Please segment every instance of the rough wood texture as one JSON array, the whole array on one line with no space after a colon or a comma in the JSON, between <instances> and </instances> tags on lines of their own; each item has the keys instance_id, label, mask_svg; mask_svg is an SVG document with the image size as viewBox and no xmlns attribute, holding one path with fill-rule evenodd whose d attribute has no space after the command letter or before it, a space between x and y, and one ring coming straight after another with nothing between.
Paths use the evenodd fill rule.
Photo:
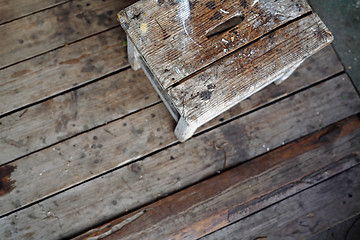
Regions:
<instances>
[{"instance_id":1,"label":"rough wood texture","mask_svg":"<svg viewBox=\"0 0 360 240\"><path fill-rule=\"evenodd\" d=\"M84 0L75 0L58 6L0 26L0 34L2 38L0 42L0 69L26 59L65 45L88 36L108 29L117 25L116 16L116 12L134 2L136 0L126 1L111 0L103 1L93 1L89 2Z\"/></svg>"},{"instance_id":2,"label":"rough wood texture","mask_svg":"<svg viewBox=\"0 0 360 240\"><path fill-rule=\"evenodd\" d=\"M360 125L359 116L355 116L330 127L257 158L175 194L110 222L79 237L78 239L91 239L107 232L130 217L143 212L144 214L103 239L196 239L250 214L262 209L295 193L313 186L347 169L360 164ZM255 224L262 225L282 223L286 224L288 220L278 221L266 221L262 218ZM360 190L356 180L348 185L355 188L356 192ZM360 210L359 204L355 199L351 202ZM255 225L245 229L249 232L254 231ZM334 184L330 190L337 188L340 184ZM344 179L355 179L352 174ZM278 215L274 214L268 217L272 219ZM349 191L344 188L340 193ZM334 200L330 198L326 201ZM263 216L260 212L259 216Z\"/></svg>"},{"instance_id":3,"label":"rough wood texture","mask_svg":"<svg viewBox=\"0 0 360 240\"><path fill-rule=\"evenodd\" d=\"M336 223L332 226L328 227L322 232L310 238L307 239L310 240L337 240L342 239L353 240L357 240L357 237L360 236L360 214L358 215L353 217L345 220L346 221ZM344 205L345 208L348 205Z\"/></svg>"},{"instance_id":4,"label":"rough wood texture","mask_svg":"<svg viewBox=\"0 0 360 240\"><path fill-rule=\"evenodd\" d=\"M7 68L0 71L0 77L1 81L0 86L0 115L7 113L16 109L52 96L110 73L129 66L126 57L126 47L123 43L126 39L124 32L119 29L114 29L73 44L64 47Z\"/></svg>"},{"instance_id":5,"label":"rough wood texture","mask_svg":"<svg viewBox=\"0 0 360 240\"><path fill-rule=\"evenodd\" d=\"M129 209L138 207L163 195L173 192L207 177L226 167L232 166L312 132L323 125L325 126L360 111L359 98L347 78L341 76L300 93L245 116L197 137L184 144L180 144L155 154L139 162L133 163L103 176L82 184L1 219L0 235L22 238L28 234L37 239L51 235L55 238L66 237L85 229L89 226L98 224L110 217L125 213ZM155 150L167 143L173 121L169 115L164 116L164 105L156 105L134 115L81 136L62 143L61 149L57 145L52 149L48 149L6 166L13 169L7 177L10 187L16 188L2 196L2 200L6 198L4 208L13 209L16 204L22 205L37 196L43 196L73 184L76 179L85 179L101 172L108 165L112 165L114 161L120 166L131 159L142 156L151 141L156 142L150 149ZM32 177L31 186L23 172ZM47 183L53 179L57 179L51 187ZM80 157L85 152L86 156L85 160ZM162 121L154 119L152 113Z\"/></svg>"},{"instance_id":6,"label":"rough wood texture","mask_svg":"<svg viewBox=\"0 0 360 240\"><path fill-rule=\"evenodd\" d=\"M160 101L145 75L141 72L135 72L129 69L117 74L51 99L0 119L1 124L0 141L0 164L3 164L48 146L70 137L119 118Z\"/></svg>"},{"instance_id":7,"label":"rough wood texture","mask_svg":"<svg viewBox=\"0 0 360 240\"><path fill-rule=\"evenodd\" d=\"M202 127L198 135L186 144L177 143L172 131L175 123L141 72L131 72L125 59L124 34L118 27L110 11L119 11L117 4L132 4L133 0L127 3L110 0L73 0L51 8L41 4L53 5L54 1L35 0L24 3L12 12L23 11L26 16L19 14L17 18L0 24L0 32L7 43L5 50L1 42L0 57L6 63L0 68L0 239L66 239L124 215L125 221L105 227L112 232L129 231L133 224L150 223L149 233L157 228L156 234L147 239L156 238L157 234L167 234L177 227L182 228L191 225L219 229L218 221L203 224L202 219L209 219L223 209L228 209L227 203L236 203L229 213L228 223L233 223L247 215L284 199L359 164L358 152L347 153L359 146L359 120L355 117L326 128L304 139L299 138L355 113L360 111L360 101L346 76L339 76L342 69L331 49L307 61L288 81L278 87L270 86ZM202 211L193 215L185 206L185 221L181 217L160 218L168 211L153 212L148 208L144 211L131 212L180 190L202 181L207 188L187 194L177 194L179 202L170 212L177 212L186 205ZM212 8L227 17L231 9L220 9L219 0L208 2L208 8ZM205 185L215 176L229 176L230 182ZM164 5L181 5L186 1L158 0ZM202 190L214 196L195 202ZM255 8L260 1L241 1ZM243 169L235 173L231 168L243 163ZM234 172L234 180L244 177L231 186L232 177L226 172ZM2 3L17 5L20 0L6 1ZM189 36L194 34L185 21ZM212 187L217 191L226 188L226 192L211 192ZM220 42L232 40L230 35ZM338 78L329 80L335 73ZM235 194L240 184L240 194ZM15 38L27 35L23 40ZM303 181L292 181L298 177ZM282 3L291 1L277 0ZM80 24L81 18L86 24Z\"/></svg>"},{"instance_id":8,"label":"rough wood texture","mask_svg":"<svg viewBox=\"0 0 360 240\"><path fill-rule=\"evenodd\" d=\"M47 101L23 111L2 119L2 126L4 130L0 135L3 147L0 152L4 163L15 158L73 135L111 120L138 108L159 102L155 92L147 91L151 86L143 74L128 70L115 76ZM153 109L127 117L124 121L116 122L108 127L96 130L84 135L55 146L56 151L51 148L17 161L11 165L21 163L28 167L34 161L37 166L34 170L34 178L46 179L46 175L43 171L48 171L41 159L53 159L54 163L46 161L50 164L62 166L68 171L67 161L59 165L59 159L71 157L71 161L79 162L76 168L87 169L82 176L77 173L67 173L66 181L59 183L64 187L78 183L92 176L119 166L120 162L130 162L161 147L172 144L176 141L172 132L173 122L163 107L158 106ZM205 126L201 130L207 129L275 100L282 96L306 87L342 69L332 49L328 48L323 54L316 55L301 67L294 76L280 87L269 87L236 107ZM16 203L9 203L12 207L7 210L13 210L60 189L58 183L48 186L51 192L42 187L42 193L33 195L27 200L23 199ZM82 150L78 143L91 141L90 147L97 147L96 143L107 148L101 151L96 151L96 156L91 156L92 152L85 148L81 153L73 152ZM334 64L330 69L321 63L325 59ZM98 162L95 169L90 168L87 161ZM124 132L124 124L129 124L130 130L127 135L129 128ZM107 163L98 163L100 155ZM311 67L319 66L317 75ZM141 120L147 119L153 123L151 125ZM71 151L70 157L61 155ZM308 77L310 72L314 72L312 79ZM96 135L97 141L90 140ZM16 141L16 139L26 139L26 141ZM33 127L24 129L24 125ZM132 145L127 144L130 138ZM50 178L55 174L50 172ZM69 179L69 174L74 177ZM19 196L24 193L20 192Z\"/></svg>"},{"instance_id":9,"label":"rough wood texture","mask_svg":"<svg viewBox=\"0 0 360 240\"><path fill-rule=\"evenodd\" d=\"M356 166L320 184L286 199L285 200L249 217L239 221L232 225L218 231L201 239L212 240L219 239L234 240L239 239L248 240L261 239L261 237L269 239L282 239L286 240L301 239L307 239L324 230L329 227L339 223L360 213L360 178L358 177L360 173L360 166ZM356 161L360 162L359 157ZM347 238L337 238L340 239L349 239Z\"/></svg>"},{"instance_id":10,"label":"rough wood texture","mask_svg":"<svg viewBox=\"0 0 360 240\"><path fill-rule=\"evenodd\" d=\"M304 88L306 82L315 80L313 83L318 79L326 79L344 70L340 62L331 46L328 46L308 59L283 83L277 86L272 84L260 91L249 97L214 119L200 127L198 131L206 129L214 123L219 121L222 122L226 120L231 119L239 113L245 113L251 109L253 109L257 106L261 106L268 101L272 101L291 93L291 89L295 91L303 86Z\"/></svg>"},{"instance_id":11,"label":"rough wood texture","mask_svg":"<svg viewBox=\"0 0 360 240\"><path fill-rule=\"evenodd\" d=\"M150 84L144 75L127 70L113 77L99 81L90 85L54 98L21 111L0 119L1 126L0 137L0 164L3 164L72 136L110 121L149 105L156 103L158 99ZM277 87L270 86L234 107L200 129L200 131L216 125L218 122L222 122L271 102L293 92L327 78L343 70L342 66L332 48L328 47L307 60L285 83ZM10 100L14 102L29 98L33 100L34 94L24 76L22 81L25 91L21 97L11 98L17 94L7 94L1 99L5 101ZM51 81L51 76L57 76L56 64L53 64L54 71L49 65L47 71L52 72L50 76L46 75L44 81ZM52 88L45 88L47 83L43 82L41 86L33 86L34 91L45 85L43 92L47 95L56 88L53 83ZM105 61L104 66L111 67L114 58L105 58L107 52L103 48ZM108 40L108 46L115 42L118 31L113 32L108 34L115 37ZM98 66L96 59L100 60L98 55L91 64ZM78 43L84 45L90 44L85 40ZM119 55L124 54L125 49L121 48ZM119 61L119 67L127 63ZM72 86L73 82L69 82L68 87ZM34 78L31 82L35 82L38 78ZM74 65L75 69L82 66ZM0 71L0 75L7 70ZM108 35L104 33L97 36ZM32 65L29 69L35 69ZM93 60L89 55L88 59ZM63 79L64 83L68 78Z\"/></svg>"},{"instance_id":12,"label":"rough wood texture","mask_svg":"<svg viewBox=\"0 0 360 240\"><path fill-rule=\"evenodd\" d=\"M130 6L118 14L121 24L144 58L149 68L165 89L187 76L233 51L260 37L278 27L312 10L304 0L297 0L293 1L287 0L255 1L250 0L206 1L169 1L141 0ZM242 19L240 23L226 31L211 37L205 37L208 31L233 18L235 15Z\"/></svg>"},{"instance_id":13,"label":"rough wood texture","mask_svg":"<svg viewBox=\"0 0 360 240\"><path fill-rule=\"evenodd\" d=\"M20 18L27 15L52 7L53 7L67 2L71 0L37 0L33 1L23 0L4 0L0 1L1 6L0 11L0 24L2 24L9 21Z\"/></svg>"},{"instance_id":14,"label":"rough wood texture","mask_svg":"<svg viewBox=\"0 0 360 240\"><path fill-rule=\"evenodd\" d=\"M168 90L174 104L181 116L189 126L197 128L222 112L230 108L242 100L250 96L274 81L276 77L292 68L294 64L300 62L306 57L311 55L328 44L332 41L332 36L317 16L313 14L304 18L282 28L253 43L248 47L234 52L224 59L216 62L179 85Z\"/></svg>"}]
</instances>

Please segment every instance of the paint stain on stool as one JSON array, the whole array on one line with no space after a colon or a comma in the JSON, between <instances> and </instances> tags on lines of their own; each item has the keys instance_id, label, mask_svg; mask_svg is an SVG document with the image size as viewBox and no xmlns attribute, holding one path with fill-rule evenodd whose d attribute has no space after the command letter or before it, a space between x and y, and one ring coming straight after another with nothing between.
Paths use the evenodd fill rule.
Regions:
<instances>
[{"instance_id":1,"label":"paint stain on stool","mask_svg":"<svg viewBox=\"0 0 360 240\"><path fill-rule=\"evenodd\" d=\"M140 28L142 34L143 32L143 34L147 32L147 23L141 23Z\"/></svg>"},{"instance_id":2,"label":"paint stain on stool","mask_svg":"<svg viewBox=\"0 0 360 240\"><path fill-rule=\"evenodd\" d=\"M204 91L200 93L200 97L202 101L203 99L205 101L210 99L212 94L212 92L210 91Z\"/></svg>"}]
</instances>

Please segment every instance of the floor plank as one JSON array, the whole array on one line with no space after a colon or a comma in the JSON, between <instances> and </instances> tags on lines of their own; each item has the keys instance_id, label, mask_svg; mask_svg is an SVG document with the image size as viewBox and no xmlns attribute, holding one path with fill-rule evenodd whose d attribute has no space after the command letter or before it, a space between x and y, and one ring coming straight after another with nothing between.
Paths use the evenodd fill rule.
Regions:
<instances>
[{"instance_id":1,"label":"floor plank","mask_svg":"<svg viewBox=\"0 0 360 240\"><path fill-rule=\"evenodd\" d=\"M5 23L31 14L39 11L59 5L71 1L69 0L37 0L33 1L23 0L13 0L9 1L1 1L0 16L0 24L4 24Z\"/></svg>"},{"instance_id":2,"label":"floor plank","mask_svg":"<svg viewBox=\"0 0 360 240\"><path fill-rule=\"evenodd\" d=\"M242 239L247 240L260 239L261 237L269 239L282 239L286 240L299 239L305 239L313 236L332 225L352 217L360 213L360 178L358 177L360 173L360 166L356 166L320 184L286 199L260 212L248 217L214 233L201 239L214 240L218 240L222 239L231 240ZM359 157L356 161L360 161Z\"/></svg>"},{"instance_id":3,"label":"floor plank","mask_svg":"<svg viewBox=\"0 0 360 240\"><path fill-rule=\"evenodd\" d=\"M59 47L65 46L64 45L97 33L118 25L116 18L116 13L121 9L135 2L135 0L127 1L108 0L106 1L92 1L91 3L85 0L74 0L51 9L45 10L18 20L6 24L0 25L0 32L2 39L0 42L0 69Z\"/></svg>"},{"instance_id":4,"label":"floor plank","mask_svg":"<svg viewBox=\"0 0 360 240\"><path fill-rule=\"evenodd\" d=\"M0 145L0 163L4 164L18 158L88 130L107 123L143 108L147 107L160 101L156 93L144 74L140 71L136 72L129 69L115 75L101 80L84 87L56 97L8 116L1 119Z\"/></svg>"},{"instance_id":5,"label":"floor plank","mask_svg":"<svg viewBox=\"0 0 360 240\"><path fill-rule=\"evenodd\" d=\"M107 78L100 81L41 103L5 117L1 119L0 146L0 164L4 164L25 155L92 128L123 116L129 113L158 102L156 93L142 73L135 73L131 70L126 70L126 72L120 73L113 77ZM287 81L278 86L269 86L250 98L245 100L198 130L202 131L209 128L223 121L228 120L276 100L298 90L325 79L342 71L343 68L332 48L328 47L307 60L299 68ZM35 101L41 85L43 95L51 95L54 90L60 91L72 87L73 84L87 79L81 77L65 78L63 82L64 86L57 84L53 86L59 74L57 64L36 71L35 65L24 69L34 69L33 77L24 77L15 84L10 83L12 90L0 95L0 100L6 101L8 106L12 104L20 105L20 102ZM114 56L102 63L98 61L108 55L110 51L117 50L109 46L117 44L116 36L121 36L116 29L108 33L100 34L105 36L109 44L106 45L109 51L100 48L97 57L87 57L96 68L112 68L126 66L125 49L121 49L123 55L118 58ZM43 72L50 72L43 78L45 82L34 85L33 90L26 86L29 80L36 84L36 75ZM69 46L68 53L73 53L81 43ZM65 54L58 53L48 57L55 59ZM19 88L19 94L9 94ZM80 69L81 65L75 64L74 69ZM7 72L8 68L0 72L0 77L3 71ZM85 40L83 45L90 45ZM119 66L114 65L114 58ZM74 59L67 57L67 61ZM88 76L101 76L92 74ZM73 75L69 72L65 75ZM69 67L63 70L68 71ZM23 87L17 88L18 85Z\"/></svg>"},{"instance_id":6,"label":"floor plank","mask_svg":"<svg viewBox=\"0 0 360 240\"><path fill-rule=\"evenodd\" d=\"M142 208L91 231L87 234L82 235L77 239L92 239L107 233L111 233L112 229L131 217L143 213L140 217L124 226L120 231L115 231L105 239L196 239L202 236L250 214L260 210L293 194L313 186L349 168L360 165L360 123L358 115L295 142L285 146L200 183L166 198ZM262 216L263 209L259 215L258 221L249 222L262 225L282 223L286 224L288 220L278 221L272 221L277 215L273 213L271 217L267 215L266 219L272 219L266 222ZM240 234L246 229L251 234L256 226L243 227L240 222L241 229ZM243 239L243 235L236 235L238 239ZM252 236L247 239L255 239L259 235ZM284 239L281 237L269 239ZM339 184L332 187L338 188Z\"/></svg>"},{"instance_id":7,"label":"floor plank","mask_svg":"<svg viewBox=\"0 0 360 240\"><path fill-rule=\"evenodd\" d=\"M357 240L360 235L360 214L356 216L339 223L336 223L334 226L328 227L322 232L308 239L309 240L337 240L341 239L348 240Z\"/></svg>"},{"instance_id":8,"label":"floor plank","mask_svg":"<svg viewBox=\"0 0 360 240\"><path fill-rule=\"evenodd\" d=\"M125 213L127 209L137 207L152 201L158 197L180 189L196 182L224 168L224 151L226 155L225 167L232 166L289 142L348 116L360 111L359 99L348 79L343 75L316 86L231 122L204 134L153 155L139 162L133 163L103 176L75 187L1 219L0 223L3 227L0 234L10 234L14 237L22 237L26 234L32 233L35 239L50 235L60 237L72 235L92 225L98 224L110 217ZM15 190L2 195L3 208L5 212L32 201L38 196L44 196L74 184L78 178L83 180L100 172L109 165L116 163L120 166L145 153L150 144L154 143L150 150L158 149L170 141L174 122L169 115L164 116L164 105L156 105L145 110L116 122L63 143L61 149L57 146L40 152L7 166L14 170L7 178ZM87 151L85 159L81 158L84 147ZM52 185L47 184L54 178L58 180ZM31 186L26 176L32 176ZM80 148L73 145L81 143ZM15 222L16 228L10 223Z\"/></svg>"},{"instance_id":9,"label":"floor plank","mask_svg":"<svg viewBox=\"0 0 360 240\"><path fill-rule=\"evenodd\" d=\"M126 48L123 44L126 38L125 33L119 28L117 28L53 51L21 63L15 65L0 71L0 77L2 80L0 84L0 115L13 111L17 109L52 96L110 73L128 67Z\"/></svg>"}]
</instances>

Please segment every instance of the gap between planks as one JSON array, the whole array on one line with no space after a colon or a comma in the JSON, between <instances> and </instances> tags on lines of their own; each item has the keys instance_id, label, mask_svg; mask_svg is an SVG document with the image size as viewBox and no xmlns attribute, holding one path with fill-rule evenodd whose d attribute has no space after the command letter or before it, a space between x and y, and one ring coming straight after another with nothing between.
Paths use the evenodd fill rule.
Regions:
<instances>
[{"instance_id":1,"label":"gap between planks","mask_svg":"<svg viewBox=\"0 0 360 240\"><path fill-rule=\"evenodd\" d=\"M0 59L0 69L3 69L18 62L41 54L94 34L98 33L118 25L116 18L116 12L131 4L136 1L118 1L114 0L100 1L92 1L91 4L84 0L75 0L57 6L0 26L0 32L3 37L0 43L0 55L3 55Z\"/></svg>"},{"instance_id":2,"label":"gap between planks","mask_svg":"<svg viewBox=\"0 0 360 240\"><path fill-rule=\"evenodd\" d=\"M80 113L85 112L91 116L102 116L100 120L107 120L102 117L109 112L104 109L103 114L99 114L97 106L93 111L89 110L88 106L94 104L103 94L110 96L114 92L121 91L124 98L118 98L116 94L110 102L115 101L112 105L115 112L122 112L125 108L129 113L131 108L135 111L143 105L135 105L144 99L151 100L148 106L152 106L150 103L156 104L158 99L154 91L149 93L146 89L151 88L150 84L141 72L134 72L130 70L122 73L121 81L114 77L106 84L102 83L93 84L85 88L74 94L69 94L68 97L62 98L55 101L59 105L56 109L61 109L63 114L65 110L63 103L69 107L69 115L72 115L75 110L73 105L68 103L74 101L76 102L76 111ZM323 54L319 54L310 59L286 82L280 87L272 86L240 104L232 110L225 113L203 127L199 131L203 132L207 129L212 129L220 123L226 122L239 116L255 110L278 100L287 95L291 95L297 92L305 89L330 74L327 67L319 68L323 70L315 72L310 66L314 67L322 63L322 59L334 59L330 62L339 63L331 48L328 48L329 51L324 51ZM141 157L146 156L161 149L166 146L170 146L176 142L172 132L174 122L169 120L167 112L163 111L159 117L154 113L149 114L151 118L160 119L166 119L167 124L163 126L159 126L155 131L162 130L157 134L164 138L147 145L146 138L141 143L144 148L143 152L138 156L127 155L121 158L124 165ZM48 134L53 130L55 131L61 122L55 121L54 125L50 124L52 121L48 116L53 112L57 112L57 110L52 108L55 104L49 103L31 113L27 112L23 115L32 117L38 125L28 129L42 129L42 126L49 126L42 135L38 132L33 135L48 136L48 140L52 136L58 140L57 132ZM64 146L71 152L84 140L80 139L88 139L90 135L95 135L103 130L99 130L86 132L85 136L78 136L72 140L70 139L57 145L53 145L49 148L42 151L18 160L7 165L17 165L23 162L42 158L43 154L47 155L55 149L62 149ZM107 161L108 165L95 171L90 169L90 174L84 178L78 179L69 186L76 185L88 179L120 166L117 164ZM131 139L139 144L137 137L139 132L144 131L142 128L143 124L139 122L134 131L130 132L130 139L124 139L124 144ZM55 155L47 158L63 159L67 151L62 150L59 156ZM38 122L39 114L45 110L43 120L51 120L50 122ZM24 133L23 122L19 120L19 132ZM149 129L145 135L154 136L153 129ZM137 93L123 87L124 85L131 87L140 93ZM16 204L17 208L26 206L28 202L20 205ZM146 115L147 110L143 113L138 113L139 117ZM110 106L105 102L100 102L99 105ZM88 120L79 118L78 122L84 122ZM298 80L304 78L310 80L302 82ZM130 119L140 118L137 116L129 116ZM62 119L62 116L55 116L54 119ZM79 160L74 159L71 161L82 161L82 154ZM44 168L41 163L36 163L40 168ZM81 97L87 95L91 98L85 97L82 102ZM115 124L120 126L125 123L120 122ZM9 152L19 153L18 151L10 150ZM43 138L40 137L38 141L43 142ZM139 94L145 91L148 95ZM51 195L53 193L47 193L43 196ZM73 125L71 121L67 125L69 126ZM43 178L43 172L38 174ZM67 148L67 145L72 145L73 147ZM131 101L123 101L126 99L131 99ZM64 128L63 123L59 127ZM13 125L8 129L14 129ZM31 138L32 142L37 140ZM123 94L130 93L129 96ZM14 116L16 120L19 116ZM67 130L72 132L72 128ZM30 202L38 201L34 199ZM148 112L153 111L149 108ZM333 70L338 68L329 68ZM324 70L327 72L324 76ZM122 119L124 122L128 119ZM104 129L106 125L102 125ZM129 119L128 122L133 122ZM54 192L62 190L59 189Z\"/></svg>"},{"instance_id":3,"label":"gap between planks","mask_svg":"<svg viewBox=\"0 0 360 240\"><path fill-rule=\"evenodd\" d=\"M40 170L47 169L47 164L54 165L58 165L60 169L66 168L66 158L70 162L74 162L83 161L85 153L78 154L78 157L74 152L79 151L80 144L83 142L88 142L92 138L91 135L96 136L96 143L100 146L105 145L104 142L108 142L108 144L113 145L113 141L123 143L126 147L126 142L136 142L131 150L136 153L139 144L143 150L142 152L137 152L137 155L133 156L134 153L126 154L120 158L124 162L120 164L110 161L113 157L109 157L109 160L105 158L102 163L100 168L97 163L93 166L85 164L84 167L90 171L90 172L81 177L74 173L72 175L76 180L66 187L65 186L65 181L58 183L64 187L56 188L50 192L43 192L40 196L42 195L46 197L71 186L77 185L84 181L97 175L109 171L114 168L116 168L157 151L176 142L172 132L174 122L169 117L166 111L160 110L161 113L157 110L157 115L151 107L150 109L133 116L123 119L114 125L109 124L109 127L115 129L127 124L126 122L135 124L126 128L128 133L121 133L129 138L114 140L111 139L118 137L115 135L109 136L100 129L89 132L86 134L62 143L29 156L7 165L2 166L15 166L36 165L39 173L34 173L35 178L43 179L47 176L51 176L51 171L45 174ZM270 93L274 94L271 88L252 98L249 102L245 102L238 107L238 111L229 112L219 117L221 119L209 123L206 127L211 128L217 125L225 119L229 120L254 108L258 108L265 104L270 104L266 101L278 99L277 94L289 94L291 91L298 90L297 88L305 87L302 83L295 89L290 80L287 82L291 88L285 87L286 92L280 88L273 86L274 91L280 90L281 91L269 98ZM97 149L97 145L86 144L84 145L91 149L85 150L90 152L90 156L86 157L92 159L91 161L99 162L99 154L104 152L107 150L99 149L100 152L96 154L95 150L95 156L91 155L92 149ZM155 119L159 119L160 126L156 127L145 128L146 121L152 121ZM49 162L45 165L41 163L41 159L47 159L45 158L56 159L57 164L53 164ZM19 203L8 203L14 205L16 208L23 207L30 203L40 199L34 199L29 202L21 204ZM93 89L97 92L101 89L94 85ZM89 102L85 100L83 105L87 106ZM163 109L159 106L153 106L156 109ZM100 135L104 135L104 141L99 136ZM161 119L165 119L162 122L167 124L161 124ZM128 71L129 74L135 74L131 71ZM294 83L298 83L295 77ZM141 135L141 141L137 138ZM126 88L124 92L129 92ZM106 148L111 151L111 147ZM114 86L112 83L108 86ZM84 93L89 92L86 89ZM156 130L156 134L154 134L155 128ZM203 131L207 128L203 128L202 131ZM62 159L59 164L59 159ZM139 83L141 87L143 84ZM141 119L139 120L132 120L134 119ZM42 190L46 191L44 187ZM94 99L97 99L96 95ZM130 131L127 130L130 127ZM66 179L69 180L68 176ZM34 160L35 162L31 164Z\"/></svg>"},{"instance_id":4,"label":"gap between planks","mask_svg":"<svg viewBox=\"0 0 360 240\"><path fill-rule=\"evenodd\" d=\"M265 236L269 239L307 239L323 231L360 213L360 191L358 177L360 173L360 167L357 165L336 175L325 181L277 203L243 219L200 239L202 240L227 239L231 238L236 239L253 240L260 236ZM357 156L357 162L360 161L359 156ZM265 219L270 221L263 221Z\"/></svg>"},{"instance_id":5,"label":"gap between planks","mask_svg":"<svg viewBox=\"0 0 360 240\"><path fill-rule=\"evenodd\" d=\"M353 116L348 119L341 121L310 135L240 165L221 174L208 179L126 215L105 224L74 239L90 239L101 234L134 214L145 211L147 216L142 217L122 231L113 233L108 239L181 239L185 238L196 239L238 220L244 218L286 198L311 187L355 166L359 166L360 161L359 154L360 126L358 116ZM320 154L321 158L316 161L311 160ZM328 150L333 147L333 151Z\"/></svg>"},{"instance_id":6,"label":"gap between planks","mask_svg":"<svg viewBox=\"0 0 360 240\"><path fill-rule=\"evenodd\" d=\"M10 222L15 221L18 229L28 229L20 232L25 234L33 230L38 238L50 231L55 231L57 236L61 237L68 236L90 225L98 224L106 218L110 218L117 214L124 213L126 209L131 209L201 180L223 169L223 153L215 148L225 141L230 143L223 147L227 154L227 168L264 153L269 149L274 149L280 146L285 142L290 142L315 130L320 128L319 121L325 126L330 124L359 111L359 107L357 95L346 77L338 77L311 88L217 128L196 137L183 144L179 144L132 164L58 194L41 202L41 206L33 205L1 219L4 225L3 232L8 230L14 234ZM121 156L118 152L133 145L116 141L110 139L103 143L103 148L90 149L90 154L95 154L87 162L81 161L81 151L70 151L74 158L68 170L72 172L73 176L70 180L66 173L66 167L57 169L57 165L63 161L35 163L36 159L26 159L26 163L32 166L44 166L49 163L52 168L44 173L40 167L31 173L27 173L43 182L49 182L48 178L64 179L55 183L60 185L78 178L80 174L89 174L78 170L102 167L109 162L105 159L116 159ZM151 113L159 114L167 110L157 110L165 107L161 105L157 105L156 109L143 114L142 120L129 118L119 122L119 126L112 124L108 126L111 133L118 131L125 135L132 129L121 125L129 122L144 124L149 127L144 119L152 119ZM90 145L108 136L104 133L100 135L89 135L79 142ZM20 179L22 168L18 166L14 175L18 180L19 186L26 185L29 192L29 182L22 184ZM42 195L39 191L47 191L46 187L54 187L59 190L59 186L49 186L32 182L33 186L43 185L42 189L36 188L32 189ZM56 219L41 217L43 209L52 213L56 212ZM52 151L46 151L49 156L40 159L54 159L50 155L58 156L59 148ZM34 217L38 219L29 229L26 216ZM75 214L67 207L73 208L75 203L81 204ZM49 226L45 229L37 230L37 224ZM62 223L60 229L58 224L50 224L58 219ZM151 123L163 126L159 121L153 119ZM140 145L135 149L141 149L149 143L146 138L146 145ZM72 149L72 145L70 141L65 148ZM101 152L101 159L96 156L96 151ZM145 129L142 133L138 132L141 136L149 131ZM87 206L91 206L91 212L87 211ZM261 135L262 139L256 138L257 134ZM337 92L331 90L338 86ZM81 162L87 166L79 167ZM24 216L20 219L15 217L19 215ZM215 139L220 142L212 142L211 139ZM132 153L132 148L126 150ZM282 125L278 124L281 118Z\"/></svg>"},{"instance_id":7,"label":"gap between planks","mask_svg":"<svg viewBox=\"0 0 360 240\"><path fill-rule=\"evenodd\" d=\"M8 115L29 106L66 92L74 88L79 87L120 71L129 67L127 60L126 49L124 42L126 38L125 33L119 28L115 28L62 48L57 49L42 55L7 68L0 71L0 77L4 79L0 85L0 100L3 104L0 107L0 117Z\"/></svg>"},{"instance_id":8,"label":"gap between planks","mask_svg":"<svg viewBox=\"0 0 360 240\"><path fill-rule=\"evenodd\" d=\"M4 147L0 153L1 164L12 161L21 157L78 134L85 130L93 128L119 118L129 113L158 102L158 98L144 74L128 70L107 78L100 82L95 82L84 87L46 101L0 119L3 129L0 140ZM256 109L264 105L275 101L287 95L310 86L341 72L343 68L332 48L328 47L309 59L283 84L277 87L271 86L244 101L207 124L201 127L198 132L208 128L212 125L233 117L240 113L244 114L252 109ZM67 123L58 131L58 126L64 125L62 119L68 119ZM16 143L21 139L29 139L22 145ZM82 126L84 122L88 122L86 129ZM25 125L33 127L23 129ZM119 98L114 93L121 93ZM75 118L72 116L77 112Z\"/></svg>"},{"instance_id":9,"label":"gap between planks","mask_svg":"<svg viewBox=\"0 0 360 240\"><path fill-rule=\"evenodd\" d=\"M34 1L20 0L11 0L13 1L8 1L4 3L2 3L2 6L0 10L0 25L6 24L10 22L15 21L20 19L37 13L46 10L50 9L65 3L69 2L71 0L65 0L61 1L57 0L45 1L38 0Z\"/></svg>"}]
</instances>

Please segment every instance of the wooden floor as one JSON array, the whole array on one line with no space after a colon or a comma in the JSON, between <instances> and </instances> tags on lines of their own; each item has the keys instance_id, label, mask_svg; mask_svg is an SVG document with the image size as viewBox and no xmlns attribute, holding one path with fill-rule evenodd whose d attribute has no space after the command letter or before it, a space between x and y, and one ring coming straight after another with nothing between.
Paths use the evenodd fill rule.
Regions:
<instances>
[{"instance_id":1,"label":"wooden floor","mask_svg":"<svg viewBox=\"0 0 360 240\"><path fill-rule=\"evenodd\" d=\"M307 60L290 78L279 86L272 85L246 100L199 129L195 136L184 143L178 143L173 132L175 123L142 71L134 72L128 65L126 51L126 37L116 21L116 12L136 1L100 0L0 1L0 239L230 239L315 239L326 231L356 218L360 211L360 99L332 48L328 47Z\"/></svg>"}]
</instances>

